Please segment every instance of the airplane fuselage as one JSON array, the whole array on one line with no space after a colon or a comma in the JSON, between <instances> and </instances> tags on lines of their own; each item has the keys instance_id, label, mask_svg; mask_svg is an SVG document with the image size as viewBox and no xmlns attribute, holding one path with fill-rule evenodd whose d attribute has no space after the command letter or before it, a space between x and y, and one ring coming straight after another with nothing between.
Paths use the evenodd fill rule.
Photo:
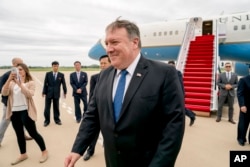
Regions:
<instances>
[{"instance_id":1,"label":"airplane fuselage","mask_svg":"<svg viewBox=\"0 0 250 167\"><path fill-rule=\"evenodd\" d=\"M219 29L219 52L220 60L228 60L233 61L250 63L250 14L249 12L243 13L228 15L224 15L215 17L207 18L203 18L203 25L201 28L200 35L208 34L213 33L215 29ZM188 19L181 19L183 20L161 22L139 25L141 33L142 49L141 49L144 56L150 59L166 61L171 59L176 60L180 49L185 32ZM106 54L105 47L104 39L100 39L95 46L93 46L89 52L89 57L97 60L101 55ZM206 26L207 22L211 24L211 27L207 29Z\"/></svg>"}]
</instances>

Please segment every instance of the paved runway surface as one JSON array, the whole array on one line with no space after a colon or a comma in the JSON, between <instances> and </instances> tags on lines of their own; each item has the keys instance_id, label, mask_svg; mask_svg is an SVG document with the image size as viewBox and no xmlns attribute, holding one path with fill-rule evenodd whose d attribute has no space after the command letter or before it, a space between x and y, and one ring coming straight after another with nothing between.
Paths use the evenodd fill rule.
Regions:
<instances>
[{"instance_id":1,"label":"paved runway surface","mask_svg":"<svg viewBox=\"0 0 250 167\"><path fill-rule=\"evenodd\" d=\"M250 150L250 146L248 143L243 147L238 144L236 139L237 129L237 124L233 125L227 121L227 107L224 107L223 117L220 123L215 122L216 116L213 112L210 117L197 117L195 123L191 128L189 125L189 119L186 117L186 129L183 144L176 163L176 167L229 167L229 154L230 150ZM60 103L60 109L62 124L61 126L57 125L52 121L49 126L43 128L43 123L44 119L43 115L44 105L44 99L42 96L42 89L45 72L31 72L36 82L36 91L34 99L38 110L38 119L36 123L38 131L44 138L49 154L49 158L45 163L41 164L38 162L41 155L38 145L33 141L35 140L27 141L27 153L30 158L15 166L22 167L63 167L64 158L69 154L80 124L77 124L74 118L74 107L72 95L72 89L69 83L69 76L70 72L63 72L65 75L67 84L68 92L66 99L61 98ZM19 156L19 151L16 139L11 123L6 132L0 148L0 167L9 167L11 162ZM77 163L75 167L105 167L103 152L102 141L100 137L99 139L94 156L88 161L83 161L82 157ZM234 119L237 123L239 108L236 100L235 107L235 112ZM87 72L89 77L93 74L97 73L97 71ZM6 71L0 70L0 76ZM2 111L2 102L0 105L0 111ZM0 113L0 118L2 117L2 113ZM51 112L51 118L54 116Z\"/></svg>"}]
</instances>

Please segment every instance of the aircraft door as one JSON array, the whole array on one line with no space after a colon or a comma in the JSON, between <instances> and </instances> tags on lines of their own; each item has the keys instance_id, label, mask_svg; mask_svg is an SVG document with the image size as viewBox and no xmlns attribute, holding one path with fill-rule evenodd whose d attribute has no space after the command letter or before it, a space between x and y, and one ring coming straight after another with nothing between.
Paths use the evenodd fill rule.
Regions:
<instances>
[{"instance_id":1,"label":"aircraft door","mask_svg":"<svg viewBox=\"0 0 250 167\"><path fill-rule=\"evenodd\" d=\"M214 33L212 33L213 31L213 24L212 20L208 21L203 21L202 30L202 35L210 35Z\"/></svg>"}]
</instances>

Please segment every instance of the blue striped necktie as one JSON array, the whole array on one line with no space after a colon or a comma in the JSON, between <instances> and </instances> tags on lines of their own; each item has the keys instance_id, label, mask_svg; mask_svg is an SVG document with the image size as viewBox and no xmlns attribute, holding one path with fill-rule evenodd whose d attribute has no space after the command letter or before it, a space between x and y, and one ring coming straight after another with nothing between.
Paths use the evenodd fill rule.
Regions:
<instances>
[{"instance_id":1,"label":"blue striped necktie","mask_svg":"<svg viewBox=\"0 0 250 167\"><path fill-rule=\"evenodd\" d=\"M118 119L121 111L123 99L124 92L126 80L126 76L128 72L126 70L122 70L120 73L121 76L120 77L116 91L113 104L115 118L115 122L117 122Z\"/></svg>"}]
</instances>

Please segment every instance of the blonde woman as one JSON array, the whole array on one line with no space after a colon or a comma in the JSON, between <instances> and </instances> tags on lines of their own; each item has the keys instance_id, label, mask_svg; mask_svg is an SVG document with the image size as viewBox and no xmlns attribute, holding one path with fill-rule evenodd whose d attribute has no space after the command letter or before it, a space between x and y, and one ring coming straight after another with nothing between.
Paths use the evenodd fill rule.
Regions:
<instances>
[{"instance_id":1,"label":"blonde woman","mask_svg":"<svg viewBox=\"0 0 250 167\"><path fill-rule=\"evenodd\" d=\"M16 70L12 70L12 71L8 79L2 89L2 95L9 96L8 101L7 108L6 119L10 119L13 127L16 134L19 148L21 155L14 161L10 164L15 165L27 159L28 157L26 153L26 143L24 133L24 126L30 135L36 142L42 151L42 155L39 161L41 163L46 161L48 157L48 152L46 149L45 143L42 136L38 133L36 127L35 122L37 117L36 113L36 109L32 97L34 96L35 88L35 83L32 78L29 71L28 66L22 63L18 65Z\"/></svg>"}]
</instances>

